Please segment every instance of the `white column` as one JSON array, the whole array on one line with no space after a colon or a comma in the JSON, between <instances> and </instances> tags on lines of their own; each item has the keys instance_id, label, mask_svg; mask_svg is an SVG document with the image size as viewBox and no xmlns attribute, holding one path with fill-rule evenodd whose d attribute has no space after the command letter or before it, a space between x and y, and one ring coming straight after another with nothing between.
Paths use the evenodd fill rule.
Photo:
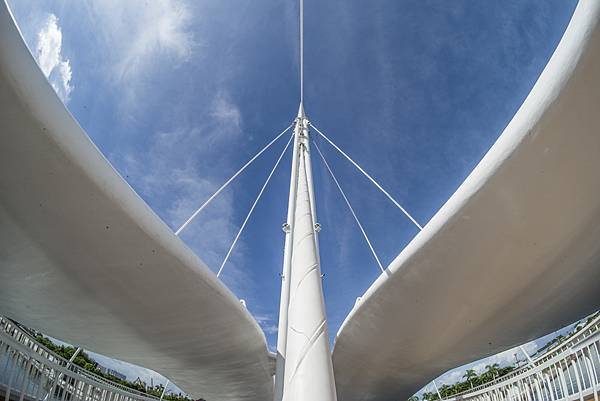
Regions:
<instances>
[{"instance_id":1,"label":"white column","mask_svg":"<svg viewBox=\"0 0 600 401\"><path fill-rule=\"evenodd\" d=\"M544 374L542 371L541 375L542 374L545 380L547 388L548 388L549 396L552 401L556 401L554 392L554 388L551 382L551 380L548 374Z\"/></svg>"},{"instance_id":2,"label":"white column","mask_svg":"<svg viewBox=\"0 0 600 401\"><path fill-rule=\"evenodd\" d=\"M290 290L289 297L287 343L285 358L285 377L283 389L283 401L303 401L307 400L324 401L336 401L336 395L322 287L320 266L315 228L315 218L311 201L312 188L309 189L308 172L310 160L307 156L308 142L307 131L300 135L298 179L298 185L294 220L292 225L293 239Z\"/></svg>"},{"instance_id":3,"label":"white column","mask_svg":"<svg viewBox=\"0 0 600 401\"><path fill-rule=\"evenodd\" d=\"M532 401L533 397L533 390L530 384L530 381L525 382L525 380L523 383L526 390L526 395L527 401Z\"/></svg>"},{"instance_id":4,"label":"white column","mask_svg":"<svg viewBox=\"0 0 600 401\"><path fill-rule=\"evenodd\" d=\"M523 346L519 346L520 349L525 356L528 361L529 364L533 364L533 360L532 359L528 354Z\"/></svg>"},{"instance_id":5,"label":"white column","mask_svg":"<svg viewBox=\"0 0 600 401\"><path fill-rule=\"evenodd\" d=\"M439 400L442 400L442 397L440 392L434 379L433 382L436 392L438 396Z\"/></svg>"},{"instance_id":6,"label":"white column","mask_svg":"<svg viewBox=\"0 0 600 401\"><path fill-rule=\"evenodd\" d=\"M160 400L161 401L162 401L166 393L167 389L168 385L169 387L170 382L171 381L167 380L163 389L161 393Z\"/></svg>"},{"instance_id":7,"label":"white column","mask_svg":"<svg viewBox=\"0 0 600 401\"><path fill-rule=\"evenodd\" d=\"M574 386L572 377L570 373L570 368L568 360L565 360L565 361L567 376L569 379L569 385L571 388L574 395L575 393L575 388ZM567 392L568 394L568 391Z\"/></svg>"},{"instance_id":8,"label":"white column","mask_svg":"<svg viewBox=\"0 0 600 401\"><path fill-rule=\"evenodd\" d=\"M299 140L304 116L303 108L301 103L294 131L294 139L288 205L287 220L283 227L285 234L283 269L281 277L281 291L278 328L277 347L276 366L274 392L274 401L281 401L283 396L284 378L287 341L288 313L289 302L291 270L293 235L292 229L295 211L298 176L298 152L300 144Z\"/></svg>"},{"instance_id":9,"label":"white column","mask_svg":"<svg viewBox=\"0 0 600 401\"><path fill-rule=\"evenodd\" d=\"M523 390L522 391L522 386L520 381L517 381L516 383L518 399L520 401L524 401Z\"/></svg>"},{"instance_id":10,"label":"white column","mask_svg":"<svg viewBox=\"0 0 600 401\"><path fill-rule=\"evenodd\" d=\"M311 156L310 146L310 142L308 139L303 142L305 151L304 154L306 169L308 192L309 190L311 210L315 226L315 240L317 253L317 257L320 261L319 246L318 238L320 229L316 229L317 222L316 204L314 191ZM304 138L309 138L309 121L304 116L304 111L301 104L299 113L302 117L302 135Z\"/></svg>"},{"instance_id":11,"label":"white column","mask_svg":"<svg viewBox=\"0 0 600 401\"><path fill-rule=\"evenodd\" d=\"M588 371L590 382L591 387L594 395L594 401L598 401L598 394L596 390L596 380L595 373L593 369L592 363L590 359L584 352L582 356L585 362Z\"/></svg>"},{"instance_id":12,"label":"white column","mask_svg":"<svg viewBox=\"0 0 600 401\"><path fill-rule=\"evenodd\" d=\"M579 374L577 367L576 361L575 360L571 360L572 366L573 366L576 379L577 385L579 392L580 401L584 401L582 384L580 379Z\"/></svg>"}]
</instances>

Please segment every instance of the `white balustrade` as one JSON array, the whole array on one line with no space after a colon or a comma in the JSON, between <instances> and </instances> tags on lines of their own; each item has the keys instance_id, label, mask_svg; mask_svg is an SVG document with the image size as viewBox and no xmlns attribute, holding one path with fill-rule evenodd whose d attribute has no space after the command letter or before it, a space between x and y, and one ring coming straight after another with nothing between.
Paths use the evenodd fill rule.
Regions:
<instances>
[{"instance_id":1,"label":"white balustrade","mask_svg":"<svg viewBox=\"0 0 600 401\"><path fill-rule=\"evenodd\" d=\"M543 401L599 401L598 392L600 388L600 315L565 342L551 349L531 363L502 377L459 394L444 399L444 401Z\"/></svg>"},{"instance_id":2,"label":"white balustrade","mask_svg":"<svg viewBox=\"0 0 600 401\"><path fill-rule=\"evenodd\" d=\"M36 341L31 335L8 319L0 318L0 394L5 401L159 401L159 398L149 395L110 381L98 375L92 373L78 366L55 354Z\"/></svg>"}]
</instances>

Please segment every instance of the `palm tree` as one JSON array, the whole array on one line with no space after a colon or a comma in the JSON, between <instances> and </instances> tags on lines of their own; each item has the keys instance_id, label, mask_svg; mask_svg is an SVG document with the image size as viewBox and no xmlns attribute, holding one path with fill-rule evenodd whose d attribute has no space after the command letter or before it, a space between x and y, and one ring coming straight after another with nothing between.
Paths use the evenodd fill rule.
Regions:
<instances>
[{"instance_id":1,"label":"palm tree","mask_svg":"<svg viewBox=\"0 0 600 401\"><path fill-rule=\"evenodd\" d=\"M448 395L449 395L450 387L450 386L446 384L442 384L442 385L439 390L440 390L440 394L444 397Z\"/></svg>"},{"instance_id":2,"label":"palm tree","mask_svg":"<svg viewBox=\"0 0 600 401\"><path fill-rule=\"evenodd\" d=\"M433 393L429 392L424 392L422 395L423 400L427 401L431 401L433 398Z\"/></svg>"},{"instance_id":3,"label":"palm tree","mask_svg":"<svg viewBox=\"0 0 600 401\"><path fill-rule=\"evenodd\" d=\"M472 390L473 386L473 384L471 380L477 376L476 371L475 373L474 369L468 369L463 376L470 384Z\"/></svg>"},{"instance_id":4,"label":"palm tree","mask_svg":"<svg viewBox=\"0 0 600 401\"><path fill-rule=\"evenodd\" d=\"M497 363L493 363L495 364L487 365L485 366L486 372L486 374L490 376L492 381L493 380L494 380L498 374L499 372L499 364Z\"/></svg>"}]
</instances>

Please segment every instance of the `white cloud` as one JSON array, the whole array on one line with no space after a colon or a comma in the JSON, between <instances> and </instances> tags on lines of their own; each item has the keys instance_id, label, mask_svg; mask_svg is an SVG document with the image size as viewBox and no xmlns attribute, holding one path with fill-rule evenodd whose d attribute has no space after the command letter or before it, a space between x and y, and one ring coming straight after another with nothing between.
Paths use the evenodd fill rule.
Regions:
<instances>
[{"instance_id":1,"label":"white cloud","mask_svg":"<svg viewBox=\"0 0 600 401\"><path fill-rule=\"evenodd\" d=\"M106 42L110 46L109 51L111 59L113 78L118 82L129 81L138 77L144 69L158 61L169 64L187 60L191 55L194 44L194 38L188 26L192 19L188 6L181 0L131 0L126 2L119 0L105 0L101 2L94 2L89 5L89 12L98 23Z\"/></svg>"},{"instance_id":2,"label":"white cloud","mask_svg":"<svg viewBox=\"0 0 600 401\"><path fill-rule=\"evenodd\" d=\"M215 118L221 124L229 127L230 130L240 134L241 130L241 114L239 108L230 100L229 95L222 91L220 91L214 100L211 113L211 116Z\"/></svg>"},{"instance_id":3,"label":"white cloud","mask_svg":"<svg viewBox=\"0 0 600 401\"><path fill-rule=\"evenodd\" d=\"M478 375L486 371L485 366L496 363L502 367L515 364L515 354L520 363L526 359L519 347L515 347L492 356L455 368L443 374L435 379L438 388L445 384L452 385L465 380L463 376L467 369L474 369ZM539 346L540 339L524 344L523 347L530 357L535 353ZM420 396L424 392L436 392L432 382L430 382L416 393ZM552 335L549 335L543 338L548 338ZM551 334L556 335L558 332Z\"/></svg>"},{"instance_id":4,"label":"white cloud","mask_svg":"<svg viewBox=\"0 0 600 401\"><path fill-rule=\"evenodd\" d=\"M150 145L145 151L136 150L115 155L120 171L174 230L186 221L198 207L216 191L219 187L245 160L241 159L229 160L232 153L228 151L231 140L242 133L242 116L237 106L224 91L215 97L202 124L190 127L185 125L168 131L152 133L147 139ZM235 203L234 189L229 188L218 196L180 235L213 271L217 271L241 224L241 218L234 213L240 205ZM241 267L246 246L241 237L226 266L221 277L238 296L250 297L252 280ZM220 158L214 159L218 149L224 149Z\"/></svg>"},{"instance_id":5,"label":"white cloud","mask_svg":"<svg viewBox=\"0 0 600 401\"><path fill-rule=\"evenodd\" d=\"M125 375L129 381L133 381L138 378L145 382L148 386L152 383L155 385L164 384L168 381L164 376L150 369L146 368L123 361L105 356L88 350L84 350L85 353L100 365L114 370ZM74 345L55 338L48 336L56 345L76 347ZM183 393L181 389L172 383L170 383L167 387L168 392L175 393Z\"/></svg>"},{"instance_id":6,"label":"white cloud","mask_svg":"<svg viewBox=\"0 0 600 401\"><path fill-rule=\"evenodd\" d=\"M256 320L265 332L265 333L270 334L274 334L278 332L278 326L275 322L274 318L270 315L265 315L255 314L254 316Z\"/></svg>"},{"instance_id":7,"label":"white cloud","mask_svg":"<svg viewBox=\"0 0 600 401\"><path fill-rule=\"evenodd\" d=\"M278 326L274 324L268 326L264 326L263 328L267 334L274 334L278 332Z\"/></svg>"},{"instance_id":8,"label":"white cloud","mask_svg":"<svg viewBox=\"0 0 600 401\"><path fill-rule=\"evenodd\" d=\"M463 376L467 369L474 369L477 374L480 374L486 371L485 366L496 363L501 366L513 365L515 362L515 355L520 362L525 360L526 358L519 347L515 347L484 359L470 363L447 372L436 379L437 385L446 384L450 385L460 381L464 380ZM524 344L523 347L530 356L534 354L538 347L537 341L531 341L531 342Z\"/></svg>"},{"instance_id":9,"label":"white cloud","mask_svg":"<svg viewBox=\"0 0 600 401\"><path fill-rule=\"evenodd\" d=\"M497 363L501 366L513 365L517 360L522 361L526 360L526 357L518 346L505 351L470 365L470 368L474 369L478 375L486 371L485 366ZM530 356L534 354L538 347L537 343L533 341L523 345L523 347Z\"/></svg>"},{"instance_id":10,"label":"white cloud","mask_svg":"<svg viewBox=\"0 0 600 401\"><path fill-rule=\"evenodd\" d=\"M38 32L35 56L38 63L43 72L63 102L68 102L70 94L73 88L70 82L72 77L72 73L69 60L64 58L62 54L62 32L58 24L58 19L55 14L50 14L45 21L41 30Z\"/></svg>"},{"instance_id":11,"label":"white cloud","mask_svg":"<svg viewBox=\"0 0 600 401\"><path fill-rule=\"evenodd\" d=\"M139 366L88 351L86 351L90 357L103 366L117 371L125 375L129 381L134 381L139 378L149 386L165 385L167 382L167 378L152 370ZM179 387L174 384L169 382L167 386L167 393L179 393L186 394Z\"/></svg>"},{"instance_id":12,"label":"white cloud","mask_svg":"<svg viewBox=\"0 0 600 401\"><path fill-rule=\"evenodd\" d=\"M478 375L486 371L485 366L497 363L502 367L515 364L515 355L518 360L521 367L527 358L523 353L519 346L518 346L492 356L452 369L435 379L438 386L445 384L450 385L464 380L463 376L467 369L474 369ZM573 330L577 322L522 345L526 353L534 359L539 356L534 354L543 346L560 334L565 335ZM435 390L432 381L418 391L417 395L421 396L423 392L434 392Z\"/></svg>"}]
</instances>

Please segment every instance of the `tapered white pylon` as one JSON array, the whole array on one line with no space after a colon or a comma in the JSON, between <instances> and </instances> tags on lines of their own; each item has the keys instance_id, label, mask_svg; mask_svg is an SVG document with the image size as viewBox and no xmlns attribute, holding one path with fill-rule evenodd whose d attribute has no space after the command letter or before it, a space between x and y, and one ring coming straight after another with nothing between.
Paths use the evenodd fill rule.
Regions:
<instances>
[{"instance_id":1,"label":"tapered white pylon","mask_svg":"<svg viewBox=\"0 0 600 401\"><path fill-rule=\"evenodd\" d=\"M292 175L296 179L291 184L290 191L295 197L290 203L293 212L286 244L289 240L286 257L291 257L288 273L284 270L282 286L282 300L280 320L280 339L285 338L285 349L279 352L280 361L277 374L282 376L276 377L276 401L279 393L284 401L316 400L325 401L336 401L336 395L322 285L318 245L316 217L310 156L308 121L305 117L301 106L295 132L297 136Z\"/></svg>"},{"instance_id":2,"label":"tapered white pylon","mask_svg":"<svg viewBox=\"0 0 600 401\"><path fill-rule=\"evenodd\" d=\"M289 192L287 219L283 226L285 234L285 239L281 291L278 329L277 348L275 380L274 391L274 401L281 401L283 396L284 375L287 338L288 315L291 269L292 257L293 235L291 228L294 220L298 175L298 170L299 140L302 127L301 119L304 117L303 107L301 102L294 129L294 142Z\"/></svg>"}]
</instances>

